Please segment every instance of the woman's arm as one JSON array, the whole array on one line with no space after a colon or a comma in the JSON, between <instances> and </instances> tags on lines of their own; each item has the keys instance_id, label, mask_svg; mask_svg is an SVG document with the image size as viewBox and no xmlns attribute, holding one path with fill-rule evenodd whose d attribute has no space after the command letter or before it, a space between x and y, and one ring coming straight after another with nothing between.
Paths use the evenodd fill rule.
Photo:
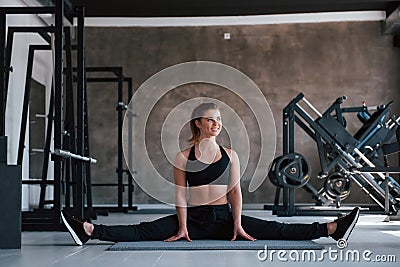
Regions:
<instances>
[{"instance_id":1,"label":"woman's arm","mask_svg":"<svg viewBox=\"0 0 400 267\"><path fill-rule=\"evenodd\" d=\"M179 224L179 229L177 234L165 240L166 241L175 241L184 238L189 241L191 241L187 229L187 209L186 186L186 178L184 169L185 165L186 159L182 154L183 153L178 153L175 160L174 169L175 196L176 204L176 208Z\"/></svg>"},{"instance_id":2,"label":"woman's arm","mask_svg":"<svg viewBox=\"0 0 400 267\"><path fill-rule=\"evenodd\" d=\"M229 195L230 203L231 205L234 224L234 231L232 241L236 239L237 235L244 237L246 239L254 241L255 239L246 233L242 227L241 221L242 209L242 196L240 184L240 164L239 159L236 152L232 150L231 159L231 172L229 188L230 188Z\"/></svg>"}]
</instances>

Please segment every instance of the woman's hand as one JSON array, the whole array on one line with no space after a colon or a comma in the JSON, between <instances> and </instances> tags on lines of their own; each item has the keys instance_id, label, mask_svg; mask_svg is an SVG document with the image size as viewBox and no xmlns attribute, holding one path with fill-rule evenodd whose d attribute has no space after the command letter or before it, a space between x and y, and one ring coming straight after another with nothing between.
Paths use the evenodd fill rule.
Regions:
<instances>
[{"instance_id":1,"label":"woman's hand","mask_svg":"<svg viewBox=\"0 0 400 267\"><path fill-rule=\"evenodd\" d=\"M186 228L182 229L179 229L178 233L176 235L169 238L163 241L169 242L172 242L180 239L183 238L190 242L192 241L189 236L188 232Z\"/></svg>"},{"instance_id":2,"label":"woman's hand","mask_svg":"<svg viewBox=\"0 0 400 267\"><path fill-rule=\"evenodd\" d=\"M245 231L241 225L236 226L235 224L234 228L233 237L231 241L232 241L236 240L237 236L240 236L246 239L246 240L255 241L256 239L251 236L245 232Z\"/></svg>"}]
</instances>

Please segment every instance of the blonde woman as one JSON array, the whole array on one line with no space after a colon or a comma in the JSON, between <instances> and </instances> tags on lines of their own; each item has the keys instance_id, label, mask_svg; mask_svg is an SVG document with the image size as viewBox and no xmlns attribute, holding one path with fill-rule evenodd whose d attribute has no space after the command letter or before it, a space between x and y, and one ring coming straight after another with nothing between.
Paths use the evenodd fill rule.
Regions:
<instances>
[{"instance_id":1,"label":"blonde woman","mask_svg":"<svg viewBox=\"0 0 400 267\"><path fill-rule=\"evenodd\" d=\"M110 226L93 224L80 221L68 216L62 212L62 218L77 245L82 245L91 239L98 239L108 241L145 241L154 240L175 241L181 239L189 241L197 239L214 239L231 240L242 239L249 240L262 239L309 240L329 236L336 240L343 239L347 240L358 219L359 213L359 208L355 208L352 212L345 216L332 222L326 223L299 224L295 223L290 224L273 221L269 221L242 215L242 196L240 184L240 165L238 156L235 151L221 146L215 141L222 128L221 114L217 106L213 103L203 103L193 110L190 123L192 135L190 141L193 146L177 154L174 166L174 180L176 187L176 214L167 216L154 221L131 225ZM187 194L187 187L189 187L189 198Z\"/></svg>"}]
</instances>

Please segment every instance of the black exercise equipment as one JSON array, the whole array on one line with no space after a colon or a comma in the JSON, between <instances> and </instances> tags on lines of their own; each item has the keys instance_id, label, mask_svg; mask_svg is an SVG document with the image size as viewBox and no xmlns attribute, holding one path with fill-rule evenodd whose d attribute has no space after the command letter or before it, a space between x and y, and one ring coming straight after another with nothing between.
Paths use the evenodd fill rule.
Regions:
<instances>
[{"instance_id":1,"label":"black exercise equipment","mask_svg":"<svg viewBox=\"0 0 400 267\"><path fill-rule=\"evenodd\" d=\"M349 196L352 182L351 181L350 177L345 174L341 172L336 172L332 173L326 178L324 186L324 190L329 197L336 200L336 206L339 208L341 204L341 201L345 199Z\"/></svg>"},{"instance_id":2,"label":"black exercise equipment","mask_svg":"<svg viewBox=\"0 0 400 267\"><path fill-rule=\"evenodd\" d=\"M10 7L0 9L0 27L1 47L0 59L2 63L0 71L5 75L0 75L2 103L2 123L1 132L4 136L5 106L7 97L9 76L12 70L11 61L14 35L18 33L38 33L49 45L29 45L28 59L18 153L17 164L22 165L29 103L32 71L35 51L42 50L53 51L54 64L54 74L49 106L48 114L42 117L47 119L47 126L44 149L38 149L44 153L41 179L35 180L31 179L22 181L23 184L34 185L40 185L40 194L38 207L31 211L23 211L22 216L22 230L60 230L64 229L60 219L60 213L61 209L67 209L70 214L80 218L96 218L96 213L93 208L92 197L92 186L118 186L118 207L98 207L94 209L105 209L113 211L124 211L137 209L132 204L133 181L132 174L127 170L123 169L122 136L122 121L123 113L126 108L123 98L123 82L128 84L128 102L132 95L132 78L125 77L121 67L105 67L97 68L85 66L84 52L85 48L84 39L84 6L75 7L67 0L55 2L55 6L26 8ZM118 183L100 184L93 184L91 180L91 173L90 164L96 161L90 156L86 82L118 82L118 102L117 106L118 116ZM54 26L40 27L8 27L7 39L5 35L6 29L5 18L6 14L55 14L55 21ZM73 19L77 17L76 44L71 43L71 29L63 24L65 18L72 24ZM115 76L111 78L86 78L86 72L97 72L100 71L112 72ZM47 179L50 155L54 163L54 179ZM47 186L53 186L53 199L44 199ZM128 185L128 207L124 206L122 202L124 189ZM54 151L50 152L51 134L54 129ZM76 51L76 68L72 67L72 51ZM128 184L123 183L123 173L128 174ZM130 143L128 154L132 155L132 147ZM76 97L74 93L74 81L76 85Z\"/></svg>"},{"instance_id":3,"label":"black exercise equipment","mask_svg":"<svg viewBox=\"0 0 400 267\"><path fill-rule=\"evenodd\" d=\"M400 184L389 174L400 174L400 127L397 127L396 134L396 140L395 142L382 145L383 163L385 167L377 167L370 164L369 166L365 167L352 168L352 172L357 173L376 173L380 174L381 182L380 186L385 190L385 204L384 208L386 214L388 214L384 221L388 221L395 220L399 222L400 218L399 209L396 214L390 210L391 206L390 197L392 197L396 199L400 199ZM399 167L393 167L389 166L388 157L393 154L398 154ZM392 118L393 124L390 126L400 126L399 120ZM381 178L384 172L384 179Z\"/></svg>"},{"instance_id":4,"label":"black exercise equipment","mask_svg":"<svg viewBox=\"0 0 400 267\"><path fill-rule=\"evenodd\" d=\"M49 113L47 117L50 126L47 129L46 145L44 152L50 153L49 149L50 141L50 134L54 129L54 147L57 149L64 149L63 144L63 74L64 50L68 48L67 41L69 37L68 28L64 24L64 18L72 23L73 17L77 17L77 44L78 50L77 63L79 70L78 78L82 81L78 86L77 90L83 97L84 85L84 62L83 29L84 7L80 6L75 7L67 0L55 1L54 6L42 7L6 7L0 9L1 22L0 25L0 61L2 62L0 71L1 99L1 116L2 121L0 129L1 135L4 136L5 108L7 96L9 76L12 69L10 65L13 40L14 33L38 33L48 44L47 49L53 48L54 56L54 71L51 101ZM22 230L60 230L64 229L60 217L60 212L63 206L62 195L63 157L54 157L54 178L51 180L47 180L47 166L43 166L44 177L39 181L28 180L23 182L27 184L40 184L41 188L41 202L37 210L22 213ZM44 27L9 27L7 39L5 35L6 29L5 16L8 14L53 14L55 18L54 26ZM76 184L81 193L76 195L78 199L74 207L75 215L79 217L83 217L84 203L83 198L84 192L83 188L84 180L83 166L84 162L76 160L78 168ZM29 99L29 82L33 64L28 62L26 86L24 101L24 107L28 106L25 100ZM44 190L47 185L52 185L54 189L53 194L53 199L49 200L44 200ZM30 46L29 59L33 60L34 51L38 49L43 51L44 47L36 47ZM17 162L21 165L22 157L23 143L20 142ZM76 155L85 156L81 151L75 151ZM52 205L48 210L43 207L47 205ZM26 124L26 115L23 114L23 118ZM44 165L48 164L48 160L44 160ZM50 32L54 37L53 39L49 34ZM81 142L78 136L77 141ZM78 110L80 104L78 100Z\"/></svg>"},{"instance_id":5,"label":"black exercise equipment","mask_svg":"<svg viewBox=\"0 0 400 267\"><path fill-rule=\"evenodd\" d=\"M271 169L272 175L270 172L270 178L273 183L277 186L282 187L295 188L299 188L305 185L308 181L310 177L311 172L311 168L310 164L306 158L302 155L298 153L289 153L274 160L273 165Z\"/></svg>"},{"instance_id":6,"label":"black exercise equipment","mask_svg":"<svg viewBox=\"0 0 400 267\"><path fill-rule=\"evenodd\" d=\"M367 107L364 102L361 107L340 107L348 97L339 97L334 102L325 112L321 114L301 93L283 109L283 155L276 158L273 162L269 175L271 182L277 186L273 210L274 214L285 216L315 214L303 208L297 208L295 204L295 189L302 188L310 193L318 206L328 206L335 203L337 208L341 206L341 201L349 196L352 182L354 182L388 214L396 214L400 208L400 200L399 196L400 186L394 179L390 179L388 173L398 173L400 168L388 166L386 158L389 152L394 153L398 151L398 137L396 142L391 144L399 132L400 119L389 115L391 103L374 107ZM291 166L301 166L292 157L296 154L294 128L296 124L309 135L317 144L319 160L321 169L316 176L321 179L326 179L323 187L318 190L305 181L297 171L307 167L290 169ZM356 113L358 118L363 125L353 136L345 128L347 123L343 113ZM283 192L282 204L280 204L280 192ZM312 116L305 109L309 110L316 115Z\"/></svg>"},{"instance_id":7,"label":"black exercise equipment","mask_svg":"<svg viewBox=\"0 0 400 267\"><path fill-rule=\"evenodd\" d=\"M123 115L128 106L124 104L129 102L133 95L132 78L124 76L122 67L86 67L86 73L107 73L107 77L86 77L86 83L117 83L117 103L116 107L117 113L118 132L117 149L117 166L116 170L117 176L117 183L112 182L108 183L92 183L88 186L99 187L117 187L117 199L118 201L117 206L95 206L92 208L99 213L106 214L110 211L115 212L125 212L137 210L137 206L133 206L133 193L134 189L132 173L127 169L123 169L123 146L122 141L123 119ZM129 162L131 162L132 150L132 146L131 133L128 136L128 149L127 153ZM128 197L127 207L123 202L123 194L125 191L125 187L127 187ZM128 116L128 131L132 131L132 116ZM127 85L127 97L125 100L124 97L123 86L125 82ZM124 182L124 174L127 174L127 182ZM72 71L76 71L75 67Z\"/></svg>"},{"instance_id":8,"label":"black exercise equipment","mask_svg":"<svg viewBox=\"0 0 400 267\"><path fill-rule=\"evenodd\" d=\"M269 169L268 176L272 184L276 186L276 187L280 187L282 188L283 186L278 180L275 174L275 170L277 161L281 158L280 157L276 157L271 164L270 168Z\"/></svg>"}]
</instances>

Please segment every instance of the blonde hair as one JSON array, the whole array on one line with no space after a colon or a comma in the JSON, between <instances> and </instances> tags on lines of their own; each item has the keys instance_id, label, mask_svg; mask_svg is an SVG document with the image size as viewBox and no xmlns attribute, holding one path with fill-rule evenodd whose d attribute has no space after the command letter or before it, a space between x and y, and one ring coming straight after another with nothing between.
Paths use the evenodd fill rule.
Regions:
<instances>
[{"instance_id":1,"label":"blonde hair","mask_svg":"<svg viewBox=\"0 0 400 267\"><path fill-rule=\"evenodd\" d=\"M214 103L202 103L194 109L191 115L190 126L192 137L187 141L191 144L195 144L199 141L200 135L200 131L195 122L196 120L200 121L200 120L204 115L205 112L209 110L219 110L218 106Z\"/></svg>"}]
</instances>

